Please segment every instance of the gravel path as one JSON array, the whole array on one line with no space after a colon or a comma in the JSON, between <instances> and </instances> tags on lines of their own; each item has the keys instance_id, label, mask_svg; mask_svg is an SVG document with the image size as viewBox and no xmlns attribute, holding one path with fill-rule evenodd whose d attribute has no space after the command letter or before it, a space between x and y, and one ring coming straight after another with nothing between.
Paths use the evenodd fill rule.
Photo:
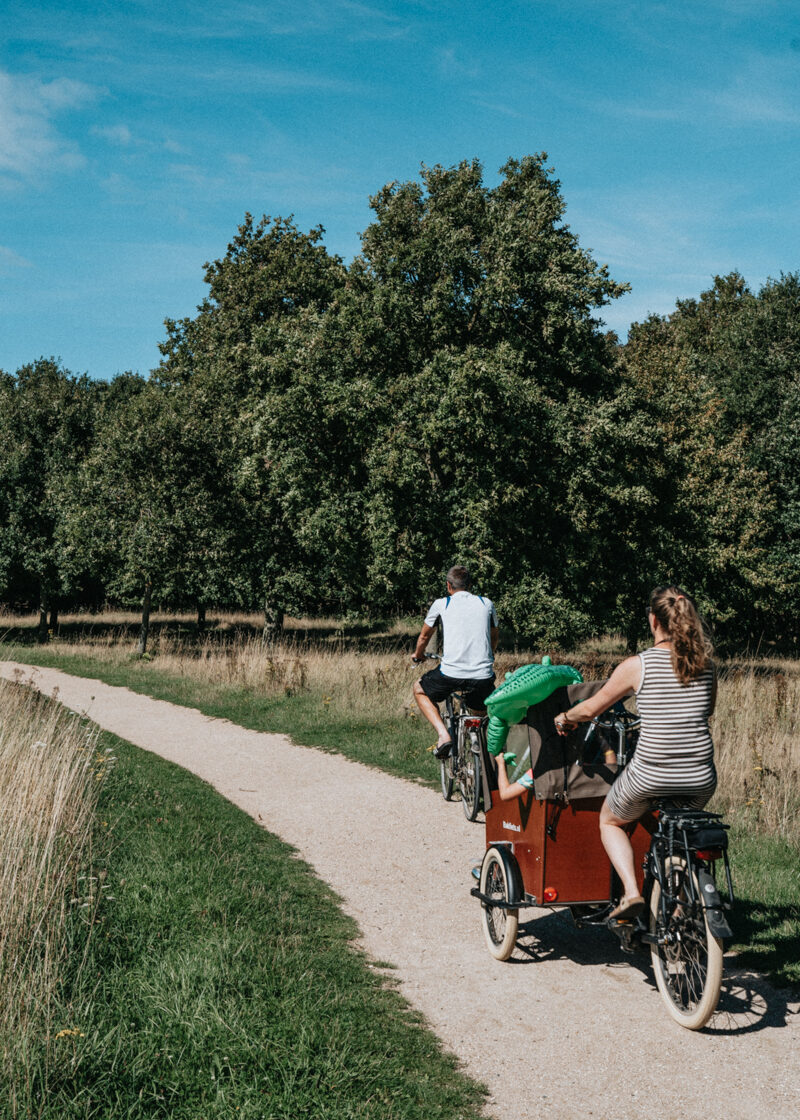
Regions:
<instances>
[{"instance_id":1,"label":"gravel path","mask_svg":"<svg viewBox=\"0 0 800 1120\"><path fill-rule=\"evenodd\" d=\"M121 737L191 770L293 847L342 898L344 909L358 920L365 950L376 960L393 963L407 999L424 1014L441 1039L492 1092L486 1112L497 1120L519 1120L545 1113L549 1119L588 1116L610 1120L656 1116L663 1120L724 1116L729 1120L796 1118L800 1112L800 1002L728 964L719 1011L704 1033L687 1032L670 1021L654 986L646 956L626 957L606 930L574 930L569 915L535 910L511 962L495 963L484 946L477 902L469 896L470 867L484 847L482 826L466 822L458 804L448 806L430 790L336 756L294 745L284 736L249 731L189 709L58 671L1 661L0 675L32 684Z\"/></svg>"}]
</instances>

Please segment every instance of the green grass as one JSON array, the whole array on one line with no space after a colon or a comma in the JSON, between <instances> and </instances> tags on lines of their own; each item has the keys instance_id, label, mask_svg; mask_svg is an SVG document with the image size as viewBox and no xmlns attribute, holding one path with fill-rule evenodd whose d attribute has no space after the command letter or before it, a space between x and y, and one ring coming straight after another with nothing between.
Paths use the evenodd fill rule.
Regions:
<instances>
[{"instance_id":1,"label":"green grass","mask_svg":"<svg viewBox=\"0 0 800 1120\"><path fill-rule=\"evenodd\" d=\"M737 953L737 966L769 975L776 985L800 989L800 855L797 847L781 840L754 834L751 824L735 821L731 831L730 854L736 904L731 923L735 938L729 947Z\"/></svg>"},{"instance_id":2,"label":"green grass","mask_svg":"<svg viewBox=\"0 0 800 1120\"><path fill-rule=\"evenodd\" d=\"M427 723L419 718L377 716L373 719L350 712L343 714L334 707L328 707L321 692L310 690L291 694L265 695L227 684L215 685L163 672L158 662L134 659L120 664L80 655L60 653L51 647L5 645L1 647L5 659L58 668L75 675L98 679L110 685L125 686L138 693L198 709L208 715L229 720L249 729L287 734L297 743L343 754L352 759L375 766L399 777L421 781L438 788L438 765L427 750L435 737Z\"/></svg>"},{"instance_id":3,"label":"green grass","mask_svg":"<svg viewBox=\"0 0 800 1120\"><path fill-rule=\"evenodd\" d=\"M88 962L71 991L66 985L62 1020L53 1024L49 1062L32 1053L25 1083L0 1088L0 1113L54 1120L168 1117L172 1120L313 1118L320 1120L478 1118L484 1096L480 1087L465 1077L382 972L352 947L357 925L342 913L334 895L289 848L191 774L104 733L103 745L119 759L101 796L97 860L105 862L104 901L99 910Z\"/></svg>"}]
</instances>

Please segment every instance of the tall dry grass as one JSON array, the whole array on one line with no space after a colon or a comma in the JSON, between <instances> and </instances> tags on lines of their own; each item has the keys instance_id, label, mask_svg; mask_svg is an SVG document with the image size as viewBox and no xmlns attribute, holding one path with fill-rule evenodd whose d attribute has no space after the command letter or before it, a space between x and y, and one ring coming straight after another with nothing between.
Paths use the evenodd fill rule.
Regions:
<instances>
[{"instance_id":1,"label":"tall dry grass","mask_svg":"<svg viewBox=\"0 0 800 1120\"><path fill-rule=\"evenodd\" d=\"M330 713L380 721L382 716L415 715L410 686L420 671L410 665L408 656L417 627L401 619L354 642L339 620L288 620L285 640L266 646L255 632L261 621L258 615L233 614L216 617L213 633L197 639L186 632L193 616L164 616L150 649L160 671L218 686L232 686L263 695L290 695L308 691L319 695ZM712 722L720 784L713 805L746 814L758 827L796 842L800 841L800 661L770 659L725 662L721 666L717 711ZM102 625L90 636L57 643L60 654L93 657L120 664L131 660L130 628L137 616L121 614L101 616ZM587 679L603 679L625 655L623 641L611 635L557 658L577 666ZM499 680L506 671L541 657L542 651L500 652L496 666Z\"/></svg>"},{"instance_id":2,"label":"tall dry grass","mask_svg":"<svg viewBox=\"0 0 800 1120\"><path fill-rule=\"evenodd\" d=\"M740 810L755 824L794 843L800 843L800 662L774 659L733 663L722 666L717 707L713 727L719 784L716 802L724 810Z\"/></svg>"},{"instance_id":3,"label":"tall dry grass","mask_svg":"<svg viewBox=\"0 0 800 1120\"><path fill-rule=\"evenodd\" d=\"M108 761L96 753L96 729L30 689L0 681L0 1052L6 1076L14 1080L31 1061L40 1061L42 1053L80 1030L73 1023L62 1022L65 974L76 975L87 943L98 893L97 883L87 871L99 779Z\"/></svg>"}]
</instances>

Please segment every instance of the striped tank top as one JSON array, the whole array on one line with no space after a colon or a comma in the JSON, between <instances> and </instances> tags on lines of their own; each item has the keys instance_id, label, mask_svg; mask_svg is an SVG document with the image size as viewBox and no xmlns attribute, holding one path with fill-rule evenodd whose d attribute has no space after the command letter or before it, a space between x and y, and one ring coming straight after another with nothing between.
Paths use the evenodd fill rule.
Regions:
<instances>
[{"instance_id":1,"label":"striped tank top","mask_svg":"<svg viewBox=\"0 0 800 1120\"><path fill-rule=\"evenodd\" d=\"M641 719L641 730L632 765L641 780L646 775L676 788L691 789L707 788L715 783L712 740L707 722L712 710L715 674L711 665L695 680L682 685L673 671L671 649L652 647L639 655L642 665L642 680L636 695L638 711Z\"/></svg>"}]
</instances>

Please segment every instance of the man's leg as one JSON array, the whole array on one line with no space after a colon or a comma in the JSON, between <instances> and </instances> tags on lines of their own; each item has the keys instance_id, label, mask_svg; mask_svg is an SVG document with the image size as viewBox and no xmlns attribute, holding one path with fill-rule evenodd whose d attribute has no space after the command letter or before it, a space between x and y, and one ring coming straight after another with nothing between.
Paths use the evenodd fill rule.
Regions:
<instances>
[{"instance_id":1,"label":"man's leg","mask_svg":"<svg viewBox=\"0 0 800 1120\"><path fill-rule=\"evenodd\" d=\"M450 735L441 717L438 706L426 695L419 680L414 683L414 697L421 712L436 731L438 736L437 747L443 746L451 741Z\"/></svg>"},{"instance_id":2,"label":"man's leg","mask_svg":"<svg viewBox=\"0 0 800 1120\"><path fill-rule=\"evenodd\" d=\"M495 685L495 677L494 674L489 678L475 680L465 692L465 700L467 708L472 712L482 716L486 714L486 698L494 691Z\"/></svg>"}]
</instances>

